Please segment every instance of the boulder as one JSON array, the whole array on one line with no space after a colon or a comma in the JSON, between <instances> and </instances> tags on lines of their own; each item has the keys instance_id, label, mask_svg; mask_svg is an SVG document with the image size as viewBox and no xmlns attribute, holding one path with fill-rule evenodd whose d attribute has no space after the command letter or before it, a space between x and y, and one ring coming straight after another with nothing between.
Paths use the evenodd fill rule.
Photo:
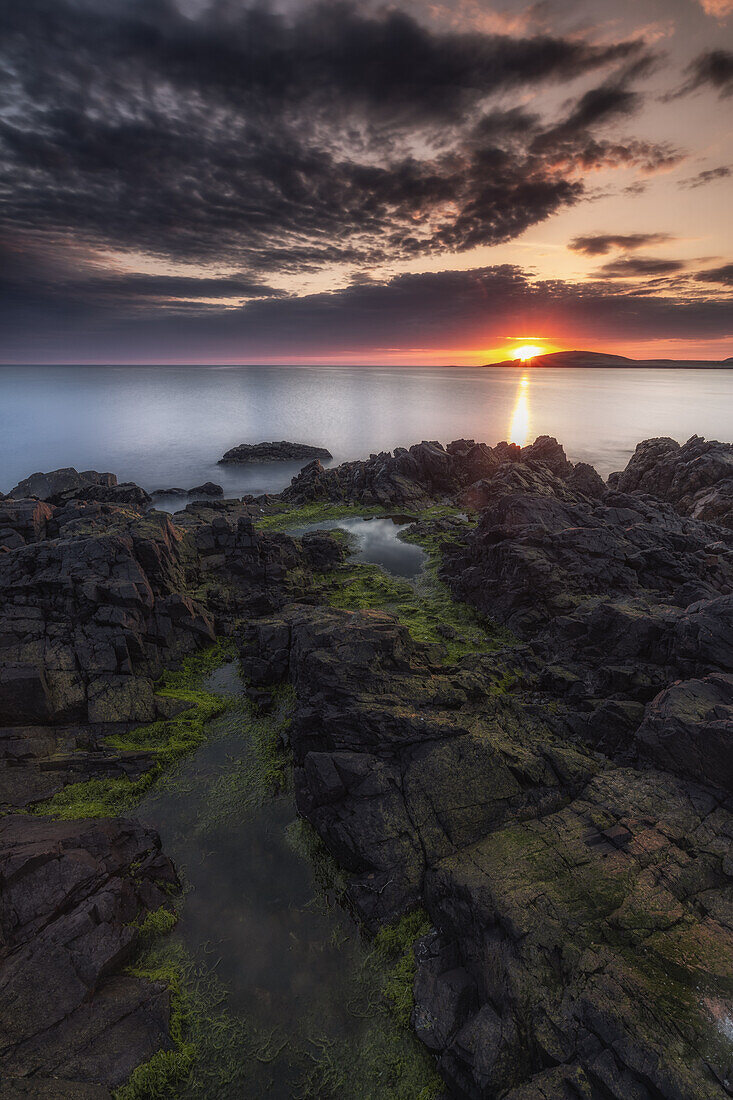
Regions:
<instances>
[{"instance_id":1,"label":"boulder","mask_svg":"<svg viewBox=\"0 0 733 1100\"><path fill-rule=\"evenodd\" d=\"M210 481L208 481L200 485L194 487L188 490L188 496L199 495L210 497L223 497L223 490L222 486Z\"/></svg>"},{"instance_id":2,"label":"boulder","mask_svg":"<svg viewBox=\"0 0 733 1100\"><path fill-rule=\"evenodd\" d=\"M612 475L608 482L615 488L625 492L644 492L671 502L681 514L733 527L733 444L707 440L694 435L682 446L667 437L646 440L638 445L625 470Z\"/></svg>"},{"instance_id":3,"label":"boulder","mask_svg":"<svg viewBox=\"0 0 733 1100\"><path fill-rule=\"evenodd\" d=\"M15 498L33 497L42 500L49 500L61 493L83 489L94 485L111 488L117 485L116 475L109 473L101 473L91 470L80 472L71 467L44 473L38 472L21 481L10 491L9 496Z\"/></svg>"},{"instance_id":4,"label":"boulder","mask_svg":"<svg viewBox=\"0 0 733 1100\"><path fill-rule=\"evenodd\" d=\"M331 459L333 454L325 448L301 443L294 443L286 441L264 442L253 444L241 444L228 450L220 460L218 464L242 464L252 462L264 462L297 461L303 459Z\"/></svg>"}]
</instances>

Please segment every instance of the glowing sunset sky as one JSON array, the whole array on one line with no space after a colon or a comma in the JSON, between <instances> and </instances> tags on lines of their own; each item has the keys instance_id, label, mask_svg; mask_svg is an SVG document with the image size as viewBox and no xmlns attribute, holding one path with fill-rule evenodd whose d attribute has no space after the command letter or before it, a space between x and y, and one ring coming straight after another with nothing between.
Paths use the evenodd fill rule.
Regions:
<instances>
[{"instance_id":1,"label":"glowing sunset sky","mask_svg":"<svg viewBox=\"0 0 733 1100\"><path fill-rule=\"evenodd\" d=\"M523 345L587 348L641 357L714 358L732 356L733 0L405 0L395 3L249 3L239 0L27 0L2 5L0 16L1 361L7 362L266 362L471 363L506 358Z\"/></svg>"}]
</instances>

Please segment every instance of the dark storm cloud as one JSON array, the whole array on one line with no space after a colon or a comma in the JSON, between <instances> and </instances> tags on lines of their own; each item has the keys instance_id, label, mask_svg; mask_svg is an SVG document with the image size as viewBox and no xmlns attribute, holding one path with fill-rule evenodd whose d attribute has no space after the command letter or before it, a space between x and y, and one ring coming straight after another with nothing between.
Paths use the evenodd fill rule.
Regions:
<instances>
[{"instance_id":1,"label":"dark storm cloud","mask_svg":"<svg viewBox=\"0 0 733 1100\"><path fill-rule=\"evenodd\" d=\"M633 234L599 234L577 237L571 240L568 246L571 250L591 256L604 255L615 249L626 251L657 244L669 242L675 238L666 233L637 233Z\"/></svg>"},{"instance_id":2,"label":"dark storm cloud","mask_svg":"<svg viewBox=\"0 0 733 1100\"><path fill-rule=\"evenodd\" d=\"M594 273L597 278L613 279L618 278L642 278L652 276L661 276L675 274L684 270L687 266L685 262L677 260L665 260L652 257L629 257L611 261L605 264Z\"/></svg>"},{"instance_id":3,"label":"dark storm cloud","mask_svg":"<svg viewBox=\"0 0 733 1100\"><path fill-rule=\"evenodd\" d=\"M712 169L703 170L694 176L680 181L680 185L687 188L695 188L722 179L731 177L733 171L730 166L719 166Z\"/></svg>"},{"instance_id":4,"label":"dark storm cloud","mask_svg":"<svg viewBox=\"0 0 733 1100\"><path fill-rule=\"evenodd\" d=\"M505 241L582 196L585 168L629 163L647 170L667 164L676 152L653 143L599 139L593 131L632 114L640 97L628 84L648 69L650 55L640 41L597 46L578 39L439 33L396 11L367 12L347 3L316 3L287 18L263 6L215 3L193 18L169 0L28 0L2 6L0 88L11 107L0 114L2 217L19 230L183 259L227 262L247 271L296 271L338 261L362 264ZM562 83L611 67L617 73L570 105L564 120L551 126L519 110L492 111L490 97L544 82Z\"/></svg>"},{"instance_id":5,"label":"dark storm cloud","mask_svg":"<svg viewBox=\"0 0 733 1100\"><path fill-rule=\"evenodd\" d=\"M274 357L341 355L368 349L371 355L390 348L416 348L415 361L422 359L421 349L484 346L503 341L512 332L538 332L565 340L570 332L575 343L615 339L621 331L628 340L657 338L662 331L667 339L715 339L733 332L733 305L728 298L701 300L699 295L657 297L649 291L648 281L627 284L617 292L600 283L572 285L560 280L533 282L521 268L505 265L465 271L401 275L387 282L362 281L339 291L289 298L257 299L240 308L223 312L171 310L141 317L121 310L79 314L74 312L75 297L70 299L71 312L60 307L50 323L32 329L17 316L0 317L6 324L5 354L8 359L43 356L71 343L81 357L107 357L111 346L118 361L162 356L205 360Z\"/></svg>"},{"instance_id":6,"label":"dark storm cloud","mask_svg":"<svg viewBox=\"0 0 733 1100\"><path fill-rule=\"evenodd\" d=\"M692 61L687 69L688 79L676 95L682 95L705 87L709 87L715 90L721 98L727 98L733 95L733 52L721 49L705 51Z\"/></svg>"},{"instance_id":7,"label":"dark storm cloud","mask_svg":"<svg viewBox=\"0 0 733 1100\"><path fill-rule=\"evenodd\" d=\"M536 134L530 147L532 151L552 159L554 163L585 169L590 169L601 166L636 166L647 173L676 165L684 156L670 144L630 139L621 141L596 136L594 130L633 116L638 110L644 97L630 86L630 82L652 70L657 60L652 55L644 54L631 63L623 66L599 86L587 90L573 106L565 118L553 126L546 127Z\"/></svg>"},{"instance_id":8,"label":"dark storm cloud","mask_svg":"<svg viewBox=\"0 0 733 1100\"><path fill-rule=\"evenodd\" d=\"M717 268L699 272L695 277L697 281L722 284L729 286L733 286L733 263L728 263Z\"/></svg>"}]
</instances>

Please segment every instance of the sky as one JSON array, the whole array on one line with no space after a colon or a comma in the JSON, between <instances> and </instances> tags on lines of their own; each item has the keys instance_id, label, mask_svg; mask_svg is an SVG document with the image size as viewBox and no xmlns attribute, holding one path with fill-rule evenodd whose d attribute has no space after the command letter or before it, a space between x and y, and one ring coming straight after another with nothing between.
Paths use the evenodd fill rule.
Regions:
<instances>
[{"instance_id":1,"label":"sky","mask_svg":"<svg viewBox=\"0 0 733 1100\"><path fill-rule=\"evenodd\" d=\"M526 344L549 350L580 348L645 358L718 359L733 355L733 126L733 0L402 0L398 3L211 0L0 0L0 363L127 362L470 364L510 359Z\"/></svg>"}]
</instances>

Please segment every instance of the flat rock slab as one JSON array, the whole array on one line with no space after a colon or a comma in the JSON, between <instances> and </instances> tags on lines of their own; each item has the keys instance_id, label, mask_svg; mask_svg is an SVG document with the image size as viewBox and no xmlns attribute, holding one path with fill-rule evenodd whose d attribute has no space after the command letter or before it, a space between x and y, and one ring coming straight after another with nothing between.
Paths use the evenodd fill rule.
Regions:
<instances>
[{"instance_id":1,"label":"flat rock slab","mask_svg":"<svg viewBox=\"0 0 733 1100\"><path fill-rule=\"evenodd\" d=\"M255 444L242 444L228 450L220 460L218 464L242 464L252 462L269 462L306 460L311 459L331 459L333 454L325 448L299 443L285 441L277 442L263 442Z\"/></svg>"}]
</instances>

